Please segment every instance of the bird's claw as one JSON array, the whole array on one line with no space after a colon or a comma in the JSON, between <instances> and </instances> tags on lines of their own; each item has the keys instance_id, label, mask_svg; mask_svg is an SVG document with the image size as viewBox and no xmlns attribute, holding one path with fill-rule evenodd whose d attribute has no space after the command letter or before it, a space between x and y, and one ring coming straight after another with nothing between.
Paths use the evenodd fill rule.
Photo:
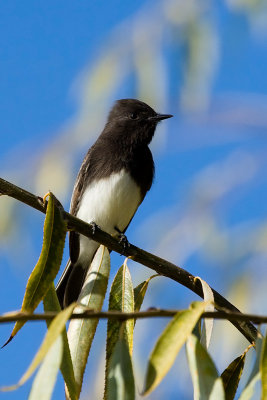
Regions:
<instances>
[{"instance_id":1,"label":"bird's claw","mask_svg":"<svg viewBox=\"0 0 267 400\"><path fill-rule=\"evenodd\" d=\"M92 228L92 233L95 234L96 230L97 229L101 229L99 225L98 225L93 221L91 221L90 224Z\"/></svg>"},{"instance_id":2,"label":"bird's claw","mask_svg":"<svg viewBox=\"0 0 267 400\"><path fill-rule=\"evenodd\" d=\"M130 247L130 244L126 236L119 228L115 226L115 231L119 234L117 234L114 236L118 238L119 243L123 245L123 250L122 254L124 254L125 250Z\"/></svg>"},{"instance_id":3,"label":"bird's claw","mask_svg":"<svg viewBox=\"0 0 267 400\"><path fill-rule=\"evenodd\" d=\"M122 234L124 233L119 233L118 239L120 244L124 245L123 246L123 250L125 251L126 249L130 247L130 244L126 236L127 235Z\"/></svg>"}]
</instances>

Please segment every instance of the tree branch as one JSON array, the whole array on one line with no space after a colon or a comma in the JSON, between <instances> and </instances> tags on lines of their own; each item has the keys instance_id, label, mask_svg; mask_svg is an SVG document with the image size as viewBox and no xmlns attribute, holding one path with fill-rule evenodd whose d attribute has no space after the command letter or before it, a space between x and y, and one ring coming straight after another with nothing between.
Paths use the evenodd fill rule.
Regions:
<instances>
[{"instance_id":1,"label":"tree branch","mask_svg":"<svg viewBox=\"0 0 267 400\"><path fill-rule=\"evenodd\" d=\"M142 264L162 275L176 281L189 289L198 295L203 298L202 283L191 274L185 270L163 259L141 249L131 244L126 248L117 240L97 227L90 225L66 212L63 212L68 224L68 228L76 231L102 244L108 248L126 256L137 262ZM0 193L14 198L44 213L46 212L46 204L44 204L41 197L36 196L25 190L12 184L4 179L0 178ZM241 321L231 320L232 324L252 343L257 338L257 329L247 320ZM212 289L216 306L221 310L222 308L229 312L240 313L238 309L216 291Z\"/></svg>"},{"instance_id":2,"label":"tree branch","mask_svg":"<svg viewBox=\"0 0 267 400\"><path fill-rule=\"evenodd\" d=\"M119 320L151 318L160 317L167 317L169 318L174 316L179 312L181 312L185 310L149 309L146 311L126 312L114 311L103 311L97 312L93 310L86 310L80 313L73 313L69 319L91 319L95 318L102 319L115 319ZM205 312L201 315L201 319L205 318L220 319L226 319L232 321L251 321L256 324L267 323L267 316L251 314L243 314L239 312L233 312L216 311L212 312ZM33 314L25 312L18 311L16 312L11 312L1 315L0 316L0 323L7 323L19 321L32 321L53 320L60 312L50 312Z\"/></svg>"}]
</instances>

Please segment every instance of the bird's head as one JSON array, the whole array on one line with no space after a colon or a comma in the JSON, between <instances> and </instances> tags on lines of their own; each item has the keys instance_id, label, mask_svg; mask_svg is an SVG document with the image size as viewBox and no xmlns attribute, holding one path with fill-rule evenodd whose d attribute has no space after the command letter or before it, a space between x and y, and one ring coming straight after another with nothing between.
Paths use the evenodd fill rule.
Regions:
<instances>
[{"instance_id":1,"label":"bird's head","mask_svg":"<svg viewBox=\"0 0 267 400\"><path fill-rule=\"evenodd\" d=\"M170 114L160 114L154 111L150 106L143 102L135 99L121 99L116 102L109 114L106 127L110 132L111 128L123 141L129 139L132 143L141 144L149 144L154 134L157 124L162 120L172 117Z\"/></svg>"}]
</instances>

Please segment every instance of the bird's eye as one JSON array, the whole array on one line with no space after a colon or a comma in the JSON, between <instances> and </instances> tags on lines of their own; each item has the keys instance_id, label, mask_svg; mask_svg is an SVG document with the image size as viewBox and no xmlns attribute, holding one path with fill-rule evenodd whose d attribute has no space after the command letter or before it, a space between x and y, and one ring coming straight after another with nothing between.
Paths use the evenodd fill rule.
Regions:
<instances>
[{"instance_id":1,"label":"bird's eye","mask_svg":"<svg viewBox=\"0 0 267 400\"><path fill-rule=\"evenodd\" d=\"M129 115L130 119L134 120L138 118L138 114L135 112L133 112Z\"/></svg>"}]
</instances>

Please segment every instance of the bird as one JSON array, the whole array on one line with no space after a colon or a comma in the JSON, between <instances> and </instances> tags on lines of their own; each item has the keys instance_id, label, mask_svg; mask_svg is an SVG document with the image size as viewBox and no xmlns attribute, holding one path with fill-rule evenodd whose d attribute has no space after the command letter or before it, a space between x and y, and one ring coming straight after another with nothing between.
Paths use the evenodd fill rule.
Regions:
<instances>
[{"instance_id":1,"label":"bird","mask_svg":"<svg viewBox=\"0 0 267 400\"><path fill-rule=\"evenodd\" d=\"M149 145L154 135L157 124L161 121L174 116L170 114L160 114L144 102L136 99L121 99L116 101L108 115L107 121L102 132L96 141L88 151L84 159L77 176L72 195L70 209L71 214L88 223L92 223L98 226L107 233L127 240L124 234L137 210L152 185L154 177L154 161ZM56 287L56 291L62 309L78 299L88 270L95 254L100 244L74 231L69 232L69 250L70 258Z\"/></svg>"}]
</instances>

